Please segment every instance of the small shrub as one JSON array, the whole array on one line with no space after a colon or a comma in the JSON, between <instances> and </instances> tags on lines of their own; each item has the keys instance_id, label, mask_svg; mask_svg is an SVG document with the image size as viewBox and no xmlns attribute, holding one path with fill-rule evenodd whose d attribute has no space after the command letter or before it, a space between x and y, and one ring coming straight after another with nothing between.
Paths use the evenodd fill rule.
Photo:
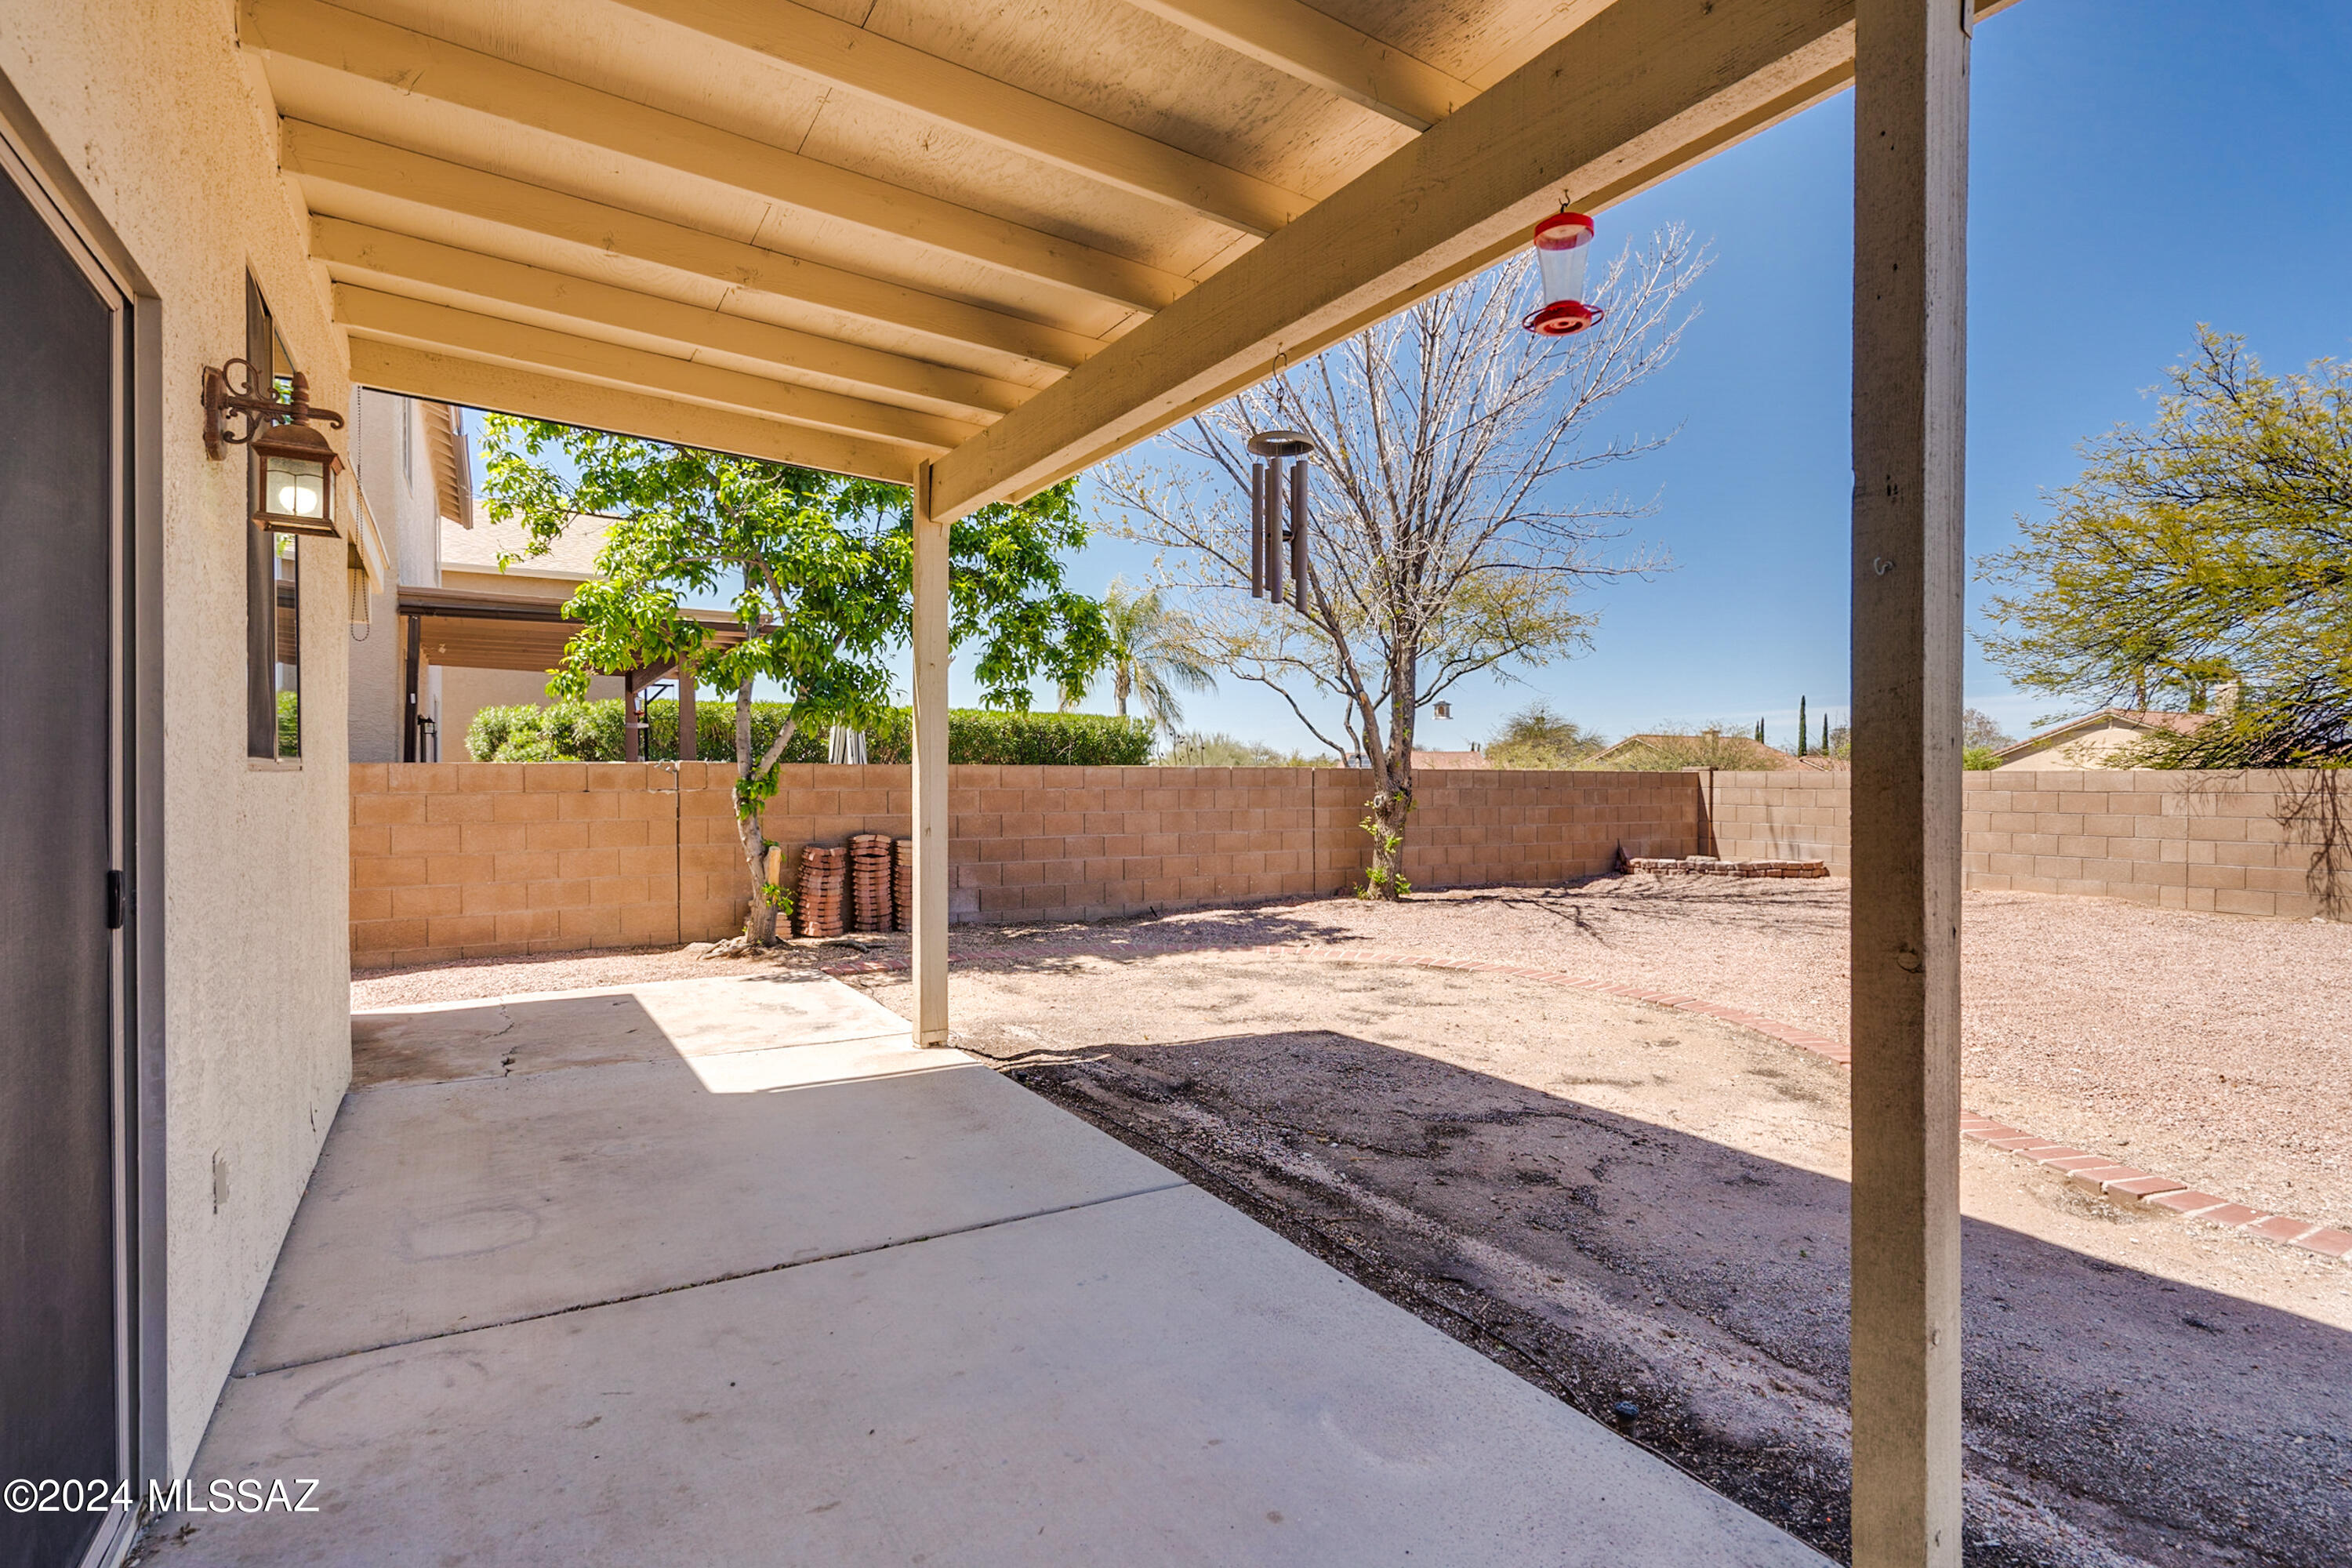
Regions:
<instances>
[{"instance_id":1,"label":"small shrub","mask_svg":"<svg viewBox=\"0 0 2352 1568\"><path fill-rule=\"evenodd\" d=\"M1142 765L1150 760L1153 731L1144 720L1078 713L1019 713L988 710L960 710L950 713L950 763L1013 765Z\"/></svg>"}]
</instances>

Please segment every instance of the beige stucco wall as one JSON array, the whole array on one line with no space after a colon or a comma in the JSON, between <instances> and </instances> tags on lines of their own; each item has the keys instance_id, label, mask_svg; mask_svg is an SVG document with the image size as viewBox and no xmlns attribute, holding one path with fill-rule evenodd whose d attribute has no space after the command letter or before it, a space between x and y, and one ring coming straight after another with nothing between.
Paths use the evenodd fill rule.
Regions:
<instances>
[{"instance_id":1,"label":"beige stucco wall","mask_svg":"<svg viewBox=\"0 0 2352 1568\"><path fill-rule=\"evenodd\" d=\"M197 396L201 368L244 353L246 270L257 278L320 405L347 407L348 384L295 208L276 171L270 125L239 62L228 0L185 0L161 5L125 0L0 0L0 65L161 297L166 926L165 973L169 1422L173 1465L183 1470L194 1454L349 1077L345 544L335 539L301 544L306 759L299 768L255 767L245 758L245 466L205 458ZM226 1199L215 1207L215 1161L224 1172Z\"/></svg>"},{"instance_id":2,"label":"beige stucco wall","mask_svg":"<svg viewBox=\"0 0 2352 1568\"><path fill-rule=\"evenodd\" d=\"M2118 725L2109 725L2004 762L1999 771L2068 771L2107 767L2114 754L2146 739L2146 732Z\"/></svg>"},{"instance_id":3,"label":"beige stucco wall","mask_svg":"<svg viewBox=\"0 0 2352 1568\"><path fill-rule=\"evenodd\" d=\"M371 595L369 626L349 646L349 744L352 762L397 762L402 754L405 685L403 640L397 616L397 585L433 587L439 584L437 504L421 415L415 400L389 393L363 392L353 395L345 447L392 560L394 580ZM429 676L423 683L426 712L434 714L436 691Z\"/></svg>"}]
</instances>

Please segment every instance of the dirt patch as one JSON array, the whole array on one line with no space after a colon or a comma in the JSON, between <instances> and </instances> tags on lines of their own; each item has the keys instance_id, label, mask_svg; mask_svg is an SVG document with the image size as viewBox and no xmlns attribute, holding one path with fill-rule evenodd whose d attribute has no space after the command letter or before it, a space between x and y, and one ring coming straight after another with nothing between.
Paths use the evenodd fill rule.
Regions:
<instances>
[{"instance_id":1,"label":"dirt patch","mask_svg":"<svg viewBox=\"0 0 2352 1568\"><path fill-rule=\"evenodd\" d=\"M1845 1551L1845 1074L1823 1059L1704 1017L1492 975L1311 962L1299 955L1160 952L1130 929L1127 953L1091 955L1001 940L961 956L952 986L957 1043L1237 1204L1433 1322L1825 1550ZM1975 1148L1965 1152L1970 1563L2335 1563L2352 1509L2352 1272L2317 1258L2092 1198L2021 1163ZM910 998L902 974L856 980L901 1009Z\"/></svg>"}]
</instances>

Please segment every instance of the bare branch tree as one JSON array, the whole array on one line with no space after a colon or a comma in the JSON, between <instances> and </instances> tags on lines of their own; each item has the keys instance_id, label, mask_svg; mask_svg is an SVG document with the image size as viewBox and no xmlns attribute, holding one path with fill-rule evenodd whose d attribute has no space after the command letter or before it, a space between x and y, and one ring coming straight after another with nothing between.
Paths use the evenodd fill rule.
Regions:
<instances>
[{"instance_id":1,"label":"bare branch tree","mask_svg":"<svg viewBox=\"0 0 2352 1568\"><path fill-rule=\"evenodd\" d=\"M1360 333L1162 437L1171 463L1111 465L1103 483L1129 515L1110 531L1160 546L1162 574L1189 594L1203 660L1275 690L1318 742L1368 759L1377 780L1366 824L1376 849L1366 894L1395 898L1409 890L1398 869L1412 794L1412 754L1418 711L1470 676L1539 665L1584 647L1594 621L1576 595L1596 581L1661 569L1663 557L1607 552L1650 507L1616 495L1594 500L1579 482L1661 447L1668 436L1592 440L1589 431L1606 404L1667 364L1695 313L1681 302L1708 262L1677 226L1616 257L1591 295L1605 312L1600 324L1569 340L1537 337L1519 326L1534 295L1533 258L1525 255ZM1307 613L1266 604L1235 591L1250 582L1248 434L1275 427L1303 431L1318 446Z\"/></svg>"}]
</instances>

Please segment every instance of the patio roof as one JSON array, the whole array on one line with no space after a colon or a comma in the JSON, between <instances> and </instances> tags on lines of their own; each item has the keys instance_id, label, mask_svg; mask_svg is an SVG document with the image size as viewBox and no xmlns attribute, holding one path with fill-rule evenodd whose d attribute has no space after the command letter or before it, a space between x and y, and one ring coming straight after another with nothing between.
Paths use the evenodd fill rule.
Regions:
<instances>
[{"instance_id":1,"label":"patio roof","mask_svg":"<svg viewBox=\"0 0 2352 1568\"><path fill-rule=\"evenodd\" d=\"M384 389L901 481L930 459L937 516L1029 494L1499 258L1562 198L1601 210L1847 86L1853 72L1853 5L1829 0L1757 0L1710 8L1665 0L1463 0L1440 9L1373 0L1077 0L1044 9L923 4L848 7L863 23L783 0L547 0L519 14L437 0L399 6L397 21L317 0L244 0L238 27L279 118L282 163L310 213L310 251L330 275L356 380Z\"/></svg>"},{"instance_id":2,"label":"patio roof","mask_svg":"<svg viewBox=\"0 0 2352 1568\"><path fill-rule=\"evenodd\" d=\"M432 665L461 668L535 671L550 670L562 662L565 647L580 624L564 616L560 602L523 595L507 595L436 588L404 587L400 592L397 614L413 620L420 647ZM706 626L710 641L722 647L742 641L743 630L732 616L724 612L689 610L685 613Z\"/></svg>"}]
</instances>

